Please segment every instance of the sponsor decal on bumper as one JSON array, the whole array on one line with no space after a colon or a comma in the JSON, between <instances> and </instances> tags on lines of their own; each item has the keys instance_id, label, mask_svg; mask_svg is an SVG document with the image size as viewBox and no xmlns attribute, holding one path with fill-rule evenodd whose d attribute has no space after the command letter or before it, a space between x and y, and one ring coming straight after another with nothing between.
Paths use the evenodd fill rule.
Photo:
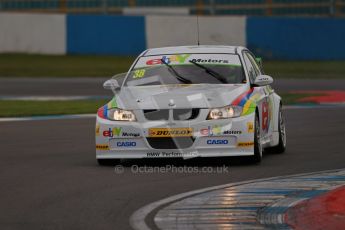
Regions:
<instances>
[{"instance_id":1,"label":"sponsor decal on bumper","mask_svg":"<svg viewBox=\"0 0 345 230\"><path fill-rule=\"evenodd\" d=\"M105 144L97 144L96 146L96 150L109 150L109 146Z\"/></svg>"},{"instance_id":2,"label":"sponsor decal on bumper","mask_svg":"<svg viewBox=\"0 0 345 230\"><path fill-rule=\"evenodd\" d=\"M216 140L210 139L212 140L207 140L207 144L210 145L226 145L230 142L229 141L225 139L221 140Z\"/></svg>"},{"instance_id":3,"label":"sponsor decal on bumper","mask_svg":"<svg viewBox=\"0 0 345 230\"><path fill-rule=\"evenodd\" d=\"M138 144L134 141L120 141L116 143L117 147L134 147Z\"/></svg>"},{"instance_id":4,"label":"sponsor decal on bumper","mask_svg":"<svg viewBox=\"0 0 345 230\"><path fill-rule=\"evenodd\" d=\"M198 156L198 152L197 151L185 152L166 151L151 151L153 152L148 152L147 151L146 156L151 158L156 157L189 157L196 157Z\"/></svg>"},{"instance_id":5,"label":"sponsor decal on bumper","mask_svg":"<svg viewBox=\"0 0 345 230\"><path fill-rule=\"evenodd\" d=\"M240 130L232 130L226 125L223 126L219 125L215 125L213 126L209 126L206 128L201 128L200 131L200 135L203 136L214 136L231 135L241 135L242 133L242 131Z\"/></svg>"},{"instance_id":6,"label":"sponsor decal on bumper","mask_svg":"<svg viewBox=\"0 0 345 230\"><path fill-rule=\"evenodd\" d=\"M193 135L193 129L191 128L150 128L149 131L149 137L189 137Z\"/></svg>"},{"instance_id":7,"label":"sponsor decal on bumper","mask_svg":"<svg viewBox=\"0 0 345 230\"><path fill-rule=\"evenodd\" d=\"M254 133L254 123L252 122L247 122L247 132L250 133Z\"/></svg>"},{"instance_id":8,"label":"sponsor decal on bumper","mask_svg":"<svg viewBox=\"0 0 345 230\"><path fill-rule=\"evenodd\" d=\"M238 145L238 147L249 147L254 146L254 142L239 142Z\"/></svg>"},{"instance_id":9,"label":"sponsor decal on bumper","mask_svg":"<svg viewBox=\"0 0 345 230\"><path fill-rule=\"evenodd\" d=\"M125 129L124 131L122 127L116 127L112 128L109 128L103 131L103 136L106 137L112 138L113 137L137 137L141 136L139 132L127 131Z\"/></svg>"}]
</instances>

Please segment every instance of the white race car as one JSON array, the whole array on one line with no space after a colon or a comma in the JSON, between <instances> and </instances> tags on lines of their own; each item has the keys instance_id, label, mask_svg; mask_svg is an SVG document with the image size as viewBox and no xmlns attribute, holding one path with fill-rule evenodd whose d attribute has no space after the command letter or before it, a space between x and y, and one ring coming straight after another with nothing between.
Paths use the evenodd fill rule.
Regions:
<instances>
[{"instance_id":1,"label":"white race car","mask_svg":"<svg viewBox=\"0 0 345 230\"><path fill-rule=\"evenodd\" d=\"M206 157L246 156L257 162L261 161L264 148L269 148L275 152L280 153L284 152L286 147L286 136L281 99L273 90L270 85L274 81L271 77L263 74L260 62L249 50L243 47L223 46L181 46L150 49L143 52L135 61L120 86L117 75L104 83L104 88L113 90L115 95L111 101L98 110L96 126L96 157L99 164L116 164L120 159L137 158L162 158L179 157L183 158Z\"/></svg>"}]
</instances>

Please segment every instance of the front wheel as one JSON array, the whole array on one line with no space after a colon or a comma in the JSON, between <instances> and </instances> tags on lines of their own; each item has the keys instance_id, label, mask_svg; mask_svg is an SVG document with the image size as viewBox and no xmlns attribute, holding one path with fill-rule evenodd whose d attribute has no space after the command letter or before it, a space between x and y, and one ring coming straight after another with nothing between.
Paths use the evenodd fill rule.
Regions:
<instances>
[{"instance_id":1,"label":"front wheel","mask_svg":"<svg viewBox=\"0 0 345 230\"><path fill-rule=\"evenodd\" d=\"M263 150L261 142L261 129L258 115L256 113L255 118L255 124L254 131L255 129L254 136L254 156L250 157L251 161L255 163L257 163L261 162L263 153Z\"/></svg>"},{"instance_id":2,"label":"front wheel","mask_svg":"<svg viewBox=\"0 0 345 230\"><path fill-rule=\"evenodd\" d=\"M282 106L280 106L279 111L279 122L278 120L279 128L279 143L278 145L271 148L270 149L271 152L276 153L284 153L286 149L286 135L285 122L282 110Z\"/></svg>"}]
</instances>

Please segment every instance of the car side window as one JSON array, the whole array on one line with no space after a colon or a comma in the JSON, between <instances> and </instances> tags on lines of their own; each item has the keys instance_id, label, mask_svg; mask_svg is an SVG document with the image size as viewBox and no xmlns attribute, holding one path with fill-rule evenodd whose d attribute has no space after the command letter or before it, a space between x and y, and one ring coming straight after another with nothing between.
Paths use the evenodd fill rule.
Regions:
<instances>
[{"instance_id":1,"label":"car side window","mask_svg":"<svg viewBox=\"0 0 345 230\"><path fill-rule=\"evenodd\" d=\"M261 71L261 70L258 64L255 59L250 53L246 53L246 54L250 60L253 66L257 76L262 74Z\"/></svg>"},{"instance_id":2,"label":"car side window","mask_svg":"<svg viewBox=\"0 0 345 230\"><path fill-rule=\"evenodd\" d=\"M251 82L253 83L257 75L257 74L252 64L252 63L247 55L247 52L245 52L243 56L246 68Z\"/></svg>"}]
</instances>

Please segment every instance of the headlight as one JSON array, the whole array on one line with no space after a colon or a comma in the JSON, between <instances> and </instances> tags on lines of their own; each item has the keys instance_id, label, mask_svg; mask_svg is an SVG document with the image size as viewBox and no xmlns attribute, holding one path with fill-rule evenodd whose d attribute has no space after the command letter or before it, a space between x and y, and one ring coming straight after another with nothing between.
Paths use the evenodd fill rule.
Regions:
<instances>
[{"instance_id":1,"label":"headlight","mask_svg":"<svg viewBox=\"0 0 345 230\"><path fill-rule=\"evenodd\" d=\"M136 121L136 118L133 112L128 110L116 109L111 109L109 110L108 111L108 116L107 114L108 119L118 121Z\"/></svg>"},{"instance_id":2,"label":"headlight","mask_svg":"<svg viewBox=\"0 0 345 230\"><path fill-rule=\"evenodd\" d=\"M238 106L225 106L227 107L217 108L211 109L210 111L207 119L209 120L224 119L238 117L241 115L242 111L242 107Z\"/></svg>"}]
</instances>

